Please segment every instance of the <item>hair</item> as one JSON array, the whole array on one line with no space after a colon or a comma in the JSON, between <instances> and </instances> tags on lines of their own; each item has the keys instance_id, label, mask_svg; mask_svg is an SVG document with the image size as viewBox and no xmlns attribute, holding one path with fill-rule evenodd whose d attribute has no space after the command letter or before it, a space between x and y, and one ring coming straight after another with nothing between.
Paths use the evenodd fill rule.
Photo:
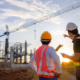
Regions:
<instances>
[{"instance_id":1,"label":"hair","mask_svg":"<svg viewBox=\"0 0 80 80\"><path fill-rule=\"evenodd\" d=\"M43 39L41 40L41 41L43 45L48 45L49 44L51 40L49 39ZM47 42L43 41L42 40L48 40L50 41L45 41Z\"/></svg>"},{"instance_id":2,"label":"hair","mask_svg":"<svg viewBox=\"0 0 80 80\"><path fill-rule=\"evenodd\" d=\"M76 53L80 53L80 39L76 39L74 42L74 52Z\"/></svg>"},{"instance_id":3,"label":"hair","mask_svg":"<svg viewBox=\"0 0 80 80\"><path fill-rule=\"evenodd\" d=\"M73 35L77 35L78 33L78 29L77 28L71 31L69 30L67 31L73 34Z\"/></svg>"}]
</instances>

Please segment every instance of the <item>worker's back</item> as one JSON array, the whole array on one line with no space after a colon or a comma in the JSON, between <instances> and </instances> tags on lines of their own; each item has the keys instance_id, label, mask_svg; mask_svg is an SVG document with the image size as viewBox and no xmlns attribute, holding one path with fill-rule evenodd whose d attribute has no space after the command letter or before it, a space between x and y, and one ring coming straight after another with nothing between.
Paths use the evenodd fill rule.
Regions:
<instances>
[{"instance_id":1,"label":"worker's back","mask_svg":"<svg viewBox=\"0 0 80 80\"><path fill-rule=\"evenodd\" d=\"M55 51L56 50L52 47L48 46L46 53L47 54L45 55L41 56L45 58L46 55L46 61L47 65L47 67L51 70L55 69L54 68L53 63L53 60L54 62L56 58L57 60L59 58ZM39 47L36 52L38 53L36 53L37 59L37 61L40 61L42 49L39 48L42 48L44 45L40 47ZM54 61L52 58L54 56L55 56ZM40 50L39 51L39 49L40 49Z\"/></svg>"},{"instance_id":2,"label":"worker's back","mask_svg":"<svg viewBox=\"0 0 80 80\"><path fill-rule=\"evenodd\" d=\"M75 61L80 61L80 34L79 36L75 38L74 43L73 47L74 46L73 48L75 57Z\"/></svg>"},{"instance_id":3,"label":"worker's back","mask_svg":"<svg viewBox=\"0 0 80 80\"><path fill-rule=\"evenodd\" d=\"M29 63L29 64L33 70L37 73L37 76L39 76L39 80L57 80L57 78L60 78L61 72L61 68L59 56L57 55L54 49L54 48L48 46L50 43L52 38L50 33L48 31L44 31L41 36L41 40L40 40L42 44L43 45L39 47L35 52L31 58L30 62Z\"/></svg>"}]
</instances>

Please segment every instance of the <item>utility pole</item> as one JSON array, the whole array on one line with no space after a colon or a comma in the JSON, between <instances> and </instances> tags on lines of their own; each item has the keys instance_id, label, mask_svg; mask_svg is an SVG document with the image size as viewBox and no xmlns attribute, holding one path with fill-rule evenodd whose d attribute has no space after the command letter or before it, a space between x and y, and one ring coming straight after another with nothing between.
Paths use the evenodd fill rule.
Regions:
<instances>
[{"instance_id":1,"label":"utility pole","mask_svg":"<svg viewBox=\"0 0 80 80\"><path fill-rule=\"evenodd\" d=\"M34 37L36 41L36 30L34 30Z\"/></svg>"},{"instance_id":2,"label":"utility pole","mask_svg":"<svg viewBox=\"0 0 80 80\"><path fill-rule=\"evenodd\" d=\"M26 61L27 59L27 41L25 41L25 51L24 62L24 63L28 62Z\"/></svg>"},{"instance_id":3,"label":"utility pole","mask_svg":"<svg viewBox=\"0 0 80 80\"><path fill-rule=\"evenodd\" d=\"M1 40L0 42L0 55L1 53Z\"/></svg>"},{"instance_id":4,"label":"utility pole","mask_svg":"<svg viewBox=\"0 0 80 80\"><path fill-rule=\"evenodd\" d=\"M6 33L7 33L5 41L5 65L7 68L7 60L8 48L8 43L9 35L8 26L6 24Z\"/></svg>"},{"instance_id":5,"label":"utility pole","mask_svg":"<svg viewBox=\"0 0 80 80\"><path fill-rule=\"evenodd\" d=\"M20 44L20 53L22 53L22 44ZM20 56L20 63L22 63L22 56Z\"/></svg>"}]
</instances>

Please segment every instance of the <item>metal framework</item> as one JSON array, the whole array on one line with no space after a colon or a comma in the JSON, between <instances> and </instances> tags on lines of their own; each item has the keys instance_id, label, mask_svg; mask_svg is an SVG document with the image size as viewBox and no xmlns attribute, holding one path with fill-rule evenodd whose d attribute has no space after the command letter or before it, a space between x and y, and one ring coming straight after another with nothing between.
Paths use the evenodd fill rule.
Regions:
<instances>
[{"instance_id":1,"label":"metal framework","mask_svg":"<svg viewBox=\"0 0 80 80\"><path fill-rule=\"evenodd\" d=\"M19 27L9 31L10 32L5 32L4 34L0 36L1 37L8 34L12 33L24 28L31 26L46 20L51 18L62 14L70 11L80 7L80 3L76 3L78 4L74 4L70 6L56 12L42 17L38 19L31 22L25 24Z\"/></svg>"}]
</instances>

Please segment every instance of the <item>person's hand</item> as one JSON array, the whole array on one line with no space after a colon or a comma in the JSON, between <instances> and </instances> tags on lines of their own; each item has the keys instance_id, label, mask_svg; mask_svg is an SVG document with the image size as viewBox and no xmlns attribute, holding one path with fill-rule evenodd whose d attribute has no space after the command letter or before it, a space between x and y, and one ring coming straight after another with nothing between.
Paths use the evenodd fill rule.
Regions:
<instances>
[{"instance_id":1,"label":"person's hand","mask_svg":"<svg viewBox=\"0 0 80 80\"><path fill-rule=\"evenodd\" d=\"M58 72L50 71L55 74L58 79L60 78L61 74L62 73L56 73Z\"/></svg>"},{"instance_id":2,"label":"person's hand","mask_svg":"<svg viewBox=\"0 0 80 80\"><path fill-rule=\"evenodd\" d=\"M57 75L56 75L58 79L60 78L61 74L62 73L57 73Z\"/></svg>"},{"instance_id":3,"label":"person's hand","mask_svg":"<svg viewBox=\"0 0 80 80\"><path fill-rule=\"evenodd\" d=\"M65 37L70 37L68 35L64 34L62 35Z\"/></svg>"},{"instance_id":4,"label":"person's hand","mask_svg":"<svg viewBox=\"0 0 80 80\"><path fill-rule=\"evenodd\" d=\"M63 53L61 53L61 54L63 58L67 58L67 54Z\"/></svg>"}]
</instances>

